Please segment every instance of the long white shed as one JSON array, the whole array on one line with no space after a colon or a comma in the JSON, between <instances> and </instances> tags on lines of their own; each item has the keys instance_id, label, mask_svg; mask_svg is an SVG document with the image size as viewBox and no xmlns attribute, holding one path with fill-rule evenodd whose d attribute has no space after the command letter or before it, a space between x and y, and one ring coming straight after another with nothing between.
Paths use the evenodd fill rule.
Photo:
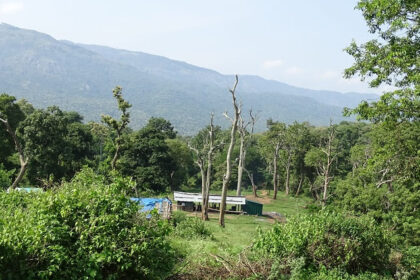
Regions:
<instances>
[{"instance_id":1,"label":"long white shed","mask_svg":"<svg viewBox=\"0 0 420 280\"><path fill-rule=\"evenodd\" d=\"M188 202L201 203L202 201L202 194L200 193L178 192L174 192L174 200L178 202ZM246 203L246 198L243 196L227 196L226 200L226 204L241 205L245 205ZM221 195L209 195L209 203L221 203Z\"/></svg>"}]
</instances>

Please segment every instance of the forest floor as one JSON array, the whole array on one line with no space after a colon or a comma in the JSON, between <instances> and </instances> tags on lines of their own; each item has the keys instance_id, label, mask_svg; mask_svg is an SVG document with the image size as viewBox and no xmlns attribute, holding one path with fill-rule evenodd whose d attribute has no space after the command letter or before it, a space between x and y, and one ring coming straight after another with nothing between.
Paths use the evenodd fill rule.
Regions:
<instances>
[{"instance_id":1,"label":"forest floor","mask_svg":"<svg viewBox=\"0 0 420 280\"><path fill-rule=\"evenodd\" d=\"M218 227L218 221L219 213L209 213L210 221L205 223L212 233L212 237L206 238L186 239L174 236L171 239L172 244L180 251L183 256L183 260L178 269L182 271L203 261L207 261L210 256L219 256L226 257L239 256L240 253L250 247L257 236L259 230L268 230L278 221L266 215L260 216L226 214L225 219L225 228ZM263 212L275 212L281 215L283 223L289 217L302 213L307 212L306 206L310 204L311 200L306 197L292 197L279 192L276 200L272 199L269 191L262 190L258 192L258 196L256 199L250 191L242 193L250 200L257 201L263 204ZM200 218L201 212L192 212L187 215ZM228 195L236 195L233 191Z\"/></svg>"}]
</instances>

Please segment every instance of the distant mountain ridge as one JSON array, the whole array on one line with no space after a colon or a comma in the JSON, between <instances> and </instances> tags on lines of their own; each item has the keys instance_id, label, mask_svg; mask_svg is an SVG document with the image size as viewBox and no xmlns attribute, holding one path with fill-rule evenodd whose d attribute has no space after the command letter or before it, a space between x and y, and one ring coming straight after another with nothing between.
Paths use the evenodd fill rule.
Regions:
<instances>
[{"instance_id":1,"label":"distant mountain ridge","mask_svg":"<svg viewBox=\"0 0 420 280\"><path fill-rule=\"evenodd\" d=\"M115 49L103 46L79 44L56 40L49 35L0 23L0 92L5 92L26 99L35 105L43 107L57 105L61 108L80 112L87 120L99 120L101 114L118 115L115 102L112 97L112 89L117 85L123 86L123 93L131 104L132 128L139 128L152 116L159 116L170 120L181 134L192 134L208 124L210 112L215 112L217 123L225 127L229 123L221 116L224 111L231 109L231 99L227 89L231 87L234 80L234 75L223 75L215 71L195 66L163 57L144 53ZM308 121L316 125L326 125L331 117L336 122L346 119L341 114L343 106L354 107L362 100L378 97L371 94L345 93L304 89L256 76L243 75L239 77L238 96L246 110L252 107L259 116L258 130L265 129L265 120L269 118L290 123L294 121Z\"/></svg>"}]
</instances>

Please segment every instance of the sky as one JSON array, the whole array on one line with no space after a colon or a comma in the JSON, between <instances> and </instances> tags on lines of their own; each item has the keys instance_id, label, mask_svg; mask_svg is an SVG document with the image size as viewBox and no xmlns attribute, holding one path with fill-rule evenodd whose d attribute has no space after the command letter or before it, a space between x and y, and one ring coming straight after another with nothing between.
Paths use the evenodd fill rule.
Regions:
<instances>
[{"instance_id":1,"label":"sky","mask_svg":"<svg viewBox=\"0 0 420 280\"><path fill-rule=\"evenodd\" d=\"M370 34L360 11L353 9L358 1L352 0L211 0L37 0L0 0L0 21L23 28L36 30L50 35L57 39L64 39L79 43L95 44L159 55L218 71L224 74L251 74L305 88L331 90L347 92L381 93L386 87L372 89L358 78L346 79L342 78L344 69L352 65L353 58L342 50L354 40L360 44L375 37Z\"/></svg>"}]
</instances>

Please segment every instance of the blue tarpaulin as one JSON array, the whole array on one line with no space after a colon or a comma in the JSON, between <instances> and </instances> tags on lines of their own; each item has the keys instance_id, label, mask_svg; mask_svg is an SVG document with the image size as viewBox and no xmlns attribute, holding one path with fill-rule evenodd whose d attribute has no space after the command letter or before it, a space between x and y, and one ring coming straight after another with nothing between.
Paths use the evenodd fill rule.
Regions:
<instances>
[{"instance_id":1,"label":"blue tarpaulin","mask_svg":"<svg viewBox=\"0 0 420 280\"><path fill-rule=\"evenodd\" d=\"M154 209L157 208L159 214L162 214L163 211L162 202L166 201L167 202L171 205L172 203L170 199L166 198L136 198L132 197L131 200L137 203L142 206L141 212L149 212Z\"/></svg>"}]
</instances>

